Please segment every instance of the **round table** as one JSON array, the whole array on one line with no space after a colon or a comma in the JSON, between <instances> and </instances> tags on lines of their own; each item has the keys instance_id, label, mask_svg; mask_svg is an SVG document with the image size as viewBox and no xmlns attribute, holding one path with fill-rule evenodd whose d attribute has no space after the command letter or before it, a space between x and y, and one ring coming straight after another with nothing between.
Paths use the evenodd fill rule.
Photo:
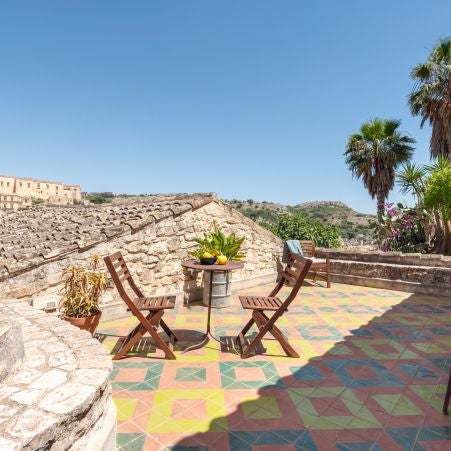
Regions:
<instances>
[{"instance_id":1,"label":"round table","mask_svg":"<svg viewBox=\"0 0 451 451\"><path fill-rule=\"evenodd\" d=\"M214 264L210 265L206 264L200 264L198 260L191 259L181 262L182 267L193 270L197 271L222 272L226 272L235 270L240 269L244 267L244 263L237 261L228 261L225 265ZM211 274L210 278L209 297L207 319L207 327L206 332L203 336L200 342L186 349L184 352L201 347L203 344L208 342L210 336L217 341L220 342L211 332L210 319L211 321L211 310L212 292L213 278Z\"/></svg>"}]
</instances>

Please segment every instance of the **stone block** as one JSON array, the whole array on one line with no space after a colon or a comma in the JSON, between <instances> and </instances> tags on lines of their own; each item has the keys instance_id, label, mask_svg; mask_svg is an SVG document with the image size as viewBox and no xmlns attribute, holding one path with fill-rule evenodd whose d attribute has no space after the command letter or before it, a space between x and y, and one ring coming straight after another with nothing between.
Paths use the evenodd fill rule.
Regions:
<instances>
[{"instance_id":1,"label":"stone block","mask_svg":"<svg viewBox=\"0 0 451 451\"><path fill-rule=\"evenodd\" d=\"M93 401L96 390L94 387L78 383L73 383L69 382L57 388L51 392L39 403L39 407L43 410L57 414L64 415L77 415L88 408L89 404Z\"/></svg>"},{"instance_id":2,"label":"stone block","mask_svg":"<svg viewBox=\"0 0 451 451\"><path fill-rule=\"evenodd\" d=\"M30 388L35 389L40 389L49 391L62 384L67 381L67 376L66 372L58 370L51 370L45 372L30 385Z\"/></svg>"}]
</instances>

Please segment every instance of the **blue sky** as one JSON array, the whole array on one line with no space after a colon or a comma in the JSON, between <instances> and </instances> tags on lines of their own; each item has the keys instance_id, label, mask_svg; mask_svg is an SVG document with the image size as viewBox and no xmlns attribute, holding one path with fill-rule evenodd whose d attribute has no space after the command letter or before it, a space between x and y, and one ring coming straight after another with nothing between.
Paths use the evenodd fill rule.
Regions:
<instances>
[{"instance_id":1,"label":"blue sky","mask_svg":"<svg viewBox=\"0 0 451 451\"><path fill-rule=\"evenodd\" d=\"M255 199L294 204L315 200L342 200L359 211L374 212L375 206L360 181L353 179L341 157L348 135L356 131L363 122L374 117L400 118L403 130L418 140L415 161L428 161L429 128L420 131L418 118L411 118L406 99L413 85L409 77L411 67L424 60L439 38L451 35L451 4L449 0L311 1L264 0L192 1L18 1L0 1L0 173L80 183L83 190L140 193L193 192L216 191L221 198ZM390 199L399 200L403 197L395 190Z\"/></svg>"}]
</instances>

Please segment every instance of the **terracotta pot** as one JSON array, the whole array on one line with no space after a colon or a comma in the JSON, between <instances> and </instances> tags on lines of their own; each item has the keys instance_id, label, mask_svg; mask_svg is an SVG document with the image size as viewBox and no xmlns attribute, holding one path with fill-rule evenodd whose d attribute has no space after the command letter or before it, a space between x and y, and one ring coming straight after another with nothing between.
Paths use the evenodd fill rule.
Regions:
<instances>
[{"instance_id":1,"label":"terracotta pot","mask_svg":"<svg viewBox=\"0 0 451 451\"><path fill-rule=\"evenodd\" d=\"M99 323L102 312L99 311L97 314L87 317L79 317L81 318L73 317L69 317L64 314L64 319L73 325L83 330L88 330L93 336Z\"/></svg>"}]
</instances>

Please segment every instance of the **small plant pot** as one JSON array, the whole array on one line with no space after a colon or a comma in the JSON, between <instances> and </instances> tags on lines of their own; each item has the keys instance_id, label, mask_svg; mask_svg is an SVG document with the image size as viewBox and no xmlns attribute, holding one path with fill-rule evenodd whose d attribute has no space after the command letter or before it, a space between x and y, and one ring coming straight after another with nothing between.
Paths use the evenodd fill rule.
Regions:
<instances>
[{"instance_id":1,"label":"small plant pot","mask_svg":"<svg viewBox=\"0 0 451 451\"><path fill-rule=\"evenodd\" d=\"M100 311L96 314L91 316L85 317L69 317L64 314L64 320L68 322L82 330L88 330L93 336L99 323L101 316L102 312Z\"/></svg>"}]
</instances>

